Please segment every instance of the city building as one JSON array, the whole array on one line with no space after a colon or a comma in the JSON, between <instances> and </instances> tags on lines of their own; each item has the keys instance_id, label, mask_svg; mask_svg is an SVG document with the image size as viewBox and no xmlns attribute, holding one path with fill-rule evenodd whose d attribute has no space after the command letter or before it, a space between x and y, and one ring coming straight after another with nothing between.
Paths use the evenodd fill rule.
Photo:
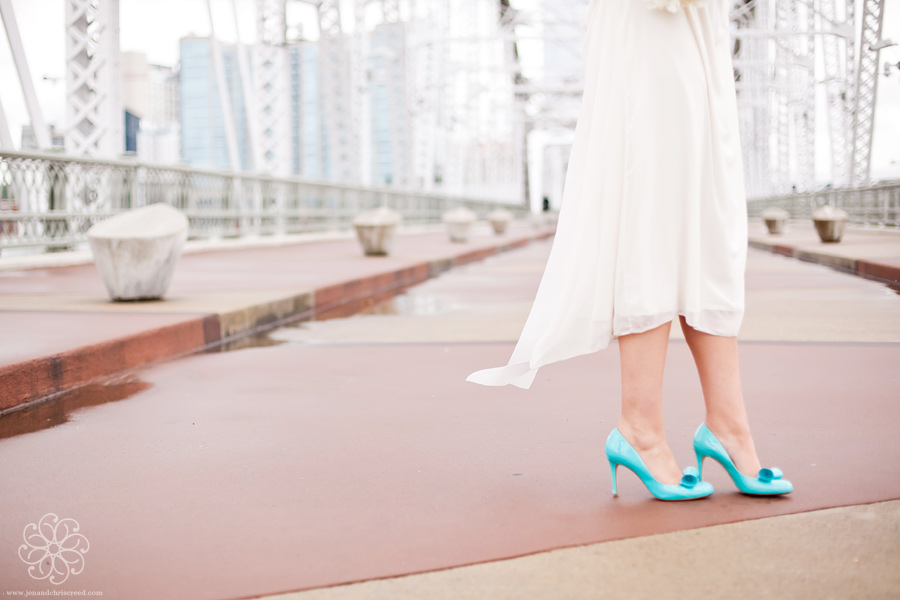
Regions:
<instances>
[{"instance_id":1,"label":"city building","mask_svg":"<svg viewBox=\"0 0 900 600\"><path fill-rule=\"evenodd\" d=\"M369 58L367 68L369 111L368 135L369 155L370 183L377 185L394 185L405 188L412 186L413 172L411 158L410 112L408 104L409 92L407 82L407 23L379 24L370 35Z\"/></svg>"},{"instance_id":2,"label":"city building","mask_svg":"<svg viewBox=\"0 0 900 600\"><path fill-rule=\"evenodd\" d=\"M149 64L145 54L136 52L123 52L121 56L122 86L122 104L125 111L125 150L135 154L143 162L159 164L172 164L180 161L179 86L178 70L171 67Z\"/></svg>"},{"instance_id":3,"label":"city building","mask_svg":"<svg viewBox=\"0 0 900 600\"><path fill-rule=\"evenodd\" d=\"M124 112L124 133L125 137L124 150L127 155L137 155L138 136L141 128L141 119L137 115L126 109Z\"/></svg>"},{"instance_id":4,"label":"city building","mask_svg":"<svg viewBox=\"0 0 900 600\"><path fill-rule=\"evenodd\" d=\"M332 178L327 139L323 127L323 110L320 91L320 55L318 43L306 41L300 41L288 45L291 88L291 143L293 155L292 162L294 174L313 179L327 180Z\"/></svg>"},{"instance_id":5,"label":"city building","mask_svg":"<svg viewBox=\"0 0 900 600\"><path fill-rule=\"evenodd\" d=\"M233 115L225 115L219 100L211 51L212 44L210 38L186 37L180 40L180 69L179 73L180 89L181 161L195 166L227 170L231 169L226 141L225 118L233 119L240 170L248 170L250 155L248 144L247 118L235 47L222 44L220 48L227 94Z\"/></svg>"}]
</instances>

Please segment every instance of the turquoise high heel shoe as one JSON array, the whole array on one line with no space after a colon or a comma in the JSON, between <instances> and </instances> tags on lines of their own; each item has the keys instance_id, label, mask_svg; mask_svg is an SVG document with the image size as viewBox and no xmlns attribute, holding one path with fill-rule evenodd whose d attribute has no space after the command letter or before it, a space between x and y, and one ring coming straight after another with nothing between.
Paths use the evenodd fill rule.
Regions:
<instances>
[{"instance_id":1,"label":"turquoise high heel shoe","mask_svg":"<svg viewBox=\"0 0 900 600\"><path fill-rule=\"evenodd\" d=\"M708 427L704 423L699 426L695 434L693 443L698 463L698 472L702 475L702 459L711 457L723 466L740 492L751 495L776 495L790 493L793 489L791 482L784 479L781 470L776 468L764 468L760 470L757 478L747 477L739 472L725 449Z\"/></svg>"},{"instance_id":2,"label":"turquoise high heel shoe","mask_svg":"<svg viewBox=\"0 0 900 600\"><path fill-rule=\"evenodd\" d=\"M617 497L616 469L621 465L631 470L640 478L652 495L658 499L670 501L699 499L710 495L714 492L711 484L700 481L699 472L693 467L686 467L680 485L664 484L654 478L637 452L621 434L616 428L610 433L606 443L606 455L610 463L612 478L613 495Z\"/></svg>"}]
</instances>

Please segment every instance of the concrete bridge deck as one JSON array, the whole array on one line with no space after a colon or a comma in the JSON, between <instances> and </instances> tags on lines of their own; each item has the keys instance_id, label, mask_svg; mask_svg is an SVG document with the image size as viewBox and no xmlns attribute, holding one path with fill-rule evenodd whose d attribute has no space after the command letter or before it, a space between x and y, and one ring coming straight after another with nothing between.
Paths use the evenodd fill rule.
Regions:
<instances>
[{"instance_id":1,"label":"concrete bridge deck","mask_svg":"<svg viewBox=\"0 0 900 600\"><path fill-rule=\"evenodd\" d=\"M708 500L674 505L653 501L635 478L623 472L618 499L611 496L602 443L618 416L618 366L615 348L544 368L531 390L484 388L463 382L470 371L506 361L529 309L551 242L538 240L497 255L497 239L484 235L463 248L435 237L404 238L396 256L375 266L346 241L312 246L186 256L170 301L156 307L105 303L99 281L85 268L12 272L3 278L1 323L7 333L21 324L19 343L3 342L5 365L41 360L198 319L240 311L240 294L339 289L324 310L369 308L352 317L301 322L244 338L247 342L123 370L48 402L0 416L0 591L101 590L105 598L249 598L284 593L283 600L383 598L753 598L891 598L900 592L900 446L895 439L900 413L900 296L885 284L754 249L750 251L742 365L751 418L764 463L780 466L796 485L794 495L762 500L738 495L718 467L707 470L717 493ZM24 527L48 513L77 520L90 546L83 571L58 586L32 579L17 554ZM670 442L683 465L691 464L690 436L702 416L699 383L675 328L665 382ZM439 260L458 267L410 288L406 279L368 295L342 284ZM126 330L129 309L150 320ZM44 317L44 340L28 331ZM900 256L898 237L879 237ZM536 233L519 230L503 246ZM121 319L115 327L99 324L107 317Z\"/></svg>"}]
</instances>

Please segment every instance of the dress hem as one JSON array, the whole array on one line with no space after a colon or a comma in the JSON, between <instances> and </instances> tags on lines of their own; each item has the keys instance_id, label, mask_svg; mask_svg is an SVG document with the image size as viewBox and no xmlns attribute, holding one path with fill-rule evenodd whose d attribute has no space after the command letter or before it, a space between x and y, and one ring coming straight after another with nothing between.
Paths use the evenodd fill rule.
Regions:
<instances>
[{"instance_id":1,"label":"dress hem","mask_svg":"<svg viewBox=\"0 0 900 600\"><path fill-rule=\"evenodd\" d=\"M646 332L673 321L676 317L683 316L690 327L701 332L722 337L736 337L742 320L743 311L707 311L693 312L680 310L646 317L615 318L616 323L628 323L630 328L620 329L616 332L615 326L605 342L588 349L565 356L547 359L547 355L528 362L518 362L499 367L480 370L472 373L467 377L466 381L487 386L496 386L513 385L522 389L529 389L539 369L545 366L580 356L596 353L606 349L611 341L623 336ZM718 321L723 327L711 327L713 321ZM723 325L723 315L729 323Z\"/></svg>"}]
</instances>

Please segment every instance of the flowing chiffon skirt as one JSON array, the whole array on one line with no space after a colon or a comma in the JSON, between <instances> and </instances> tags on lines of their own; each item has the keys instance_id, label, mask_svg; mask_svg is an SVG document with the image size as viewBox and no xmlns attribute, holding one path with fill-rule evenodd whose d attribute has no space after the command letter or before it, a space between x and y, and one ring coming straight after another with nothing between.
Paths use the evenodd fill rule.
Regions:
<instances>
[{"instance_id":1,"label":"flowing chiffon skirt","mask_svg":"<svg viewBox=\"0 0 900 600\"><path fill-rule=\"evenodd\" d=\"M531 312L508 365L471 373L468 382L529 388L540 366L604 349L615 337L650 330L682 314L690 326L713 335L736 336L743 316L747 231L746 205L729 34L728 3L724 0L710 0L698 6L690 5L674 13L649 8L644 0L592 0L585 19L585 89L569 162L556 236Z\"/></svg>"}]
</instances>

